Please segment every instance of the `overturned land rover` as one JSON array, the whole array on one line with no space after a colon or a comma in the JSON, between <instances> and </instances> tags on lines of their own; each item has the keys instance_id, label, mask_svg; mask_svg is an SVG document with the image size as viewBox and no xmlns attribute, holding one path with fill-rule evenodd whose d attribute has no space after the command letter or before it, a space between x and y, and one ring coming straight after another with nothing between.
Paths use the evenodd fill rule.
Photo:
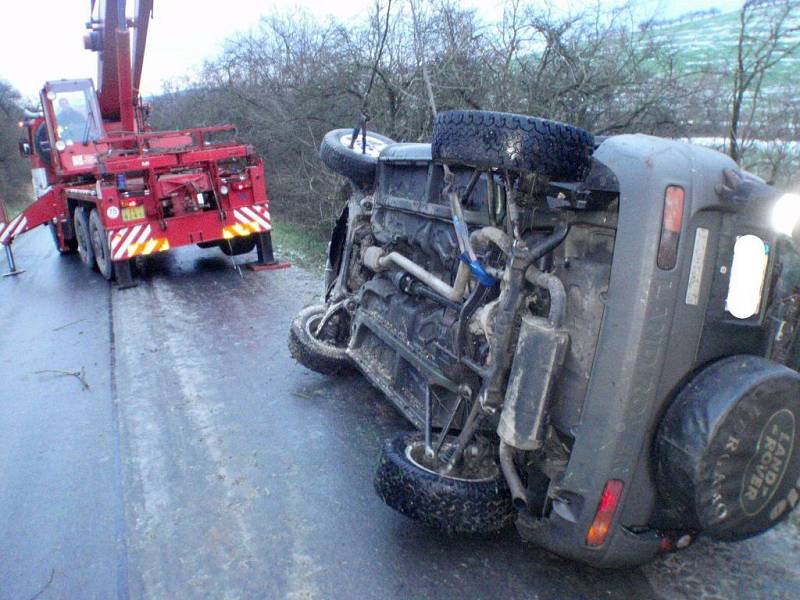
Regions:
<instances>
[{"instance_id":1,"label":"overturned land rover","mask_svg":"<svg viewBox=\"0 0 800 600\"><path fill-rule=\"evenodd\" d=\"M398 143L370 131L330 131L320 148L324 163L351 181L352 193L331 238L323 303L304 309L292 323L288 344L297 361L318 372L337 375L358 368L417 429L387 441L378 465L374 487L384 502L404 515L447 531L478 532L498 529L514 521L522 537L564 556L605 568L639 564L662 552L687 547L699 533L730 542L763 532L786 517L800 498L800 345L797 333L800 314L799 197L778 194L718 152L685 143L643 135L621 135L602 139L565 124L525 116L481 111L455 111L437 115L431 144Z\"/></svg>"}]
</instances>

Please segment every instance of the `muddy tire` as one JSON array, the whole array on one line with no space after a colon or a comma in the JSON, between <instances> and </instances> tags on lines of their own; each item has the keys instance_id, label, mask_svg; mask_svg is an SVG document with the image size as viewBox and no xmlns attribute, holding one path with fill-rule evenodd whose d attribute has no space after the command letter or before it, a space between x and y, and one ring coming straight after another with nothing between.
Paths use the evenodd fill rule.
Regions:
<instances>
[{"instance_id":1,"label":"muddy tire","mask_svg":"<svg viewBox=\"0 0 800 600\"><path fill-rule=\"evenodd\" d=\"M105 279L110 281L114 275L114 268L109 247L107 235L99 214L97 210L92 210L89 217L89 232L96 264L99 271Z\"/></svg>"},{"instance_id":2,"label":"muddy tire","mask_svg":"<svg viewBox=\"0 0 800 600\"><path fill-rule=\"evenodd\" d=\"M74 215L73 219L75 224L76 236L78 247L78 252L82 262L87 266L94 269L96 266L95 256L91 240L89 217L87 209L83 207L77 207L74 211Z\"/></svg>"},{"instance_id":3,"label":"muddy tire","mask_svg":"<svg viewBox=\"0 0 800 600\"><path fill-rule=\"evenodd\" d=\"M301 364L311 370L326 375L347 375L355 372L354 364L346 354L346 339L345 332L341 330L330 332L328 341L320 339L315 335L317 325L327 309L327 305L315 305L303 309L292 322L289 333L288 344L291 355Z\"/></svg>"},{"instance_id":4,"label":"muddy tire","mask_svg":"<svg viewBox=\"0 0 800 600\"><path fill-rule=\"evenodd\" d=\"M800 498L800 374L789 368L757 356L734 356L716 362L699 372L681 391L665 413L656 440L656 457L659 491L672 510L686 519L685 527L699 529L715 539L729 541L745 539L767 530L787 517Z\"/></svg>"},{"instance_id":5,"label":"muddy tire","mask_svg":"<svg viewBox=\"0 0 800 600\"><path fill-rule=\"evenodd\" d=\"M572 181L581 179L588 173L594 148L594 139L592 134L582 129L558 122L522 115L485 111L450 111L439 113L434 124L432 144L432 156L434 160L485 168L494 168L537 173L558 180Z\"/></svg>"},{"instance_id":6,"label":"muddy tire","mask_svg":"<svg viewBox=\"0 0 800 600\"><path fill-rule=\"evenodd\" d=\"M424 468L413 459L413 449L422 443L423 437L420 432L400 433L385 443L374 480L375 489L379 497L389 506L407 517L448 532L481 533L499 530L509 524L515 516L508 488L498 466L481 478L469 479L450 478Z\"/></svg>"},{"instance_id":7,"label":"muddy tire","mask_svg":"<svg viewBox=\"0 0 800 600\"><path fill-rule=\"evenodd\" d=\"M338 129L329 132L324 136L320 148L320 157L323 163L334 172L347 178L360 187L373 187L380 152L385 146L396 143L389 138L371 131L367 131L367 150L365 154L362 150L362 138L359 134L353 149L349 147L353 132L353 129Z\"/></svg>"},{"instance_id":8,"label":"muddy tire","mask_svg":"<svg viewBox=\"0 0 800 600\"><path fill-rule=\"evenodd\" d=\"M59 245L58 233L56 224L51 222L48 225L53 241L55 247L59 254L63 255L75 253L78 249L78 243L77 239L66 239L65 241L66 249L62 249Z\"/></svg>"},{"instance_id":9,"label":"muddy tire","mask_svg":"<svg viewBox=\"0 0 800 600\"><path fill-rule=\"evenodd\" d=\"M237 256L249 253L255 248L257 237L256 235L247 235L249 236L236 237L226 240L222 240L217 243L221 251L227 256Z\"/></svg>"}]
</instances>

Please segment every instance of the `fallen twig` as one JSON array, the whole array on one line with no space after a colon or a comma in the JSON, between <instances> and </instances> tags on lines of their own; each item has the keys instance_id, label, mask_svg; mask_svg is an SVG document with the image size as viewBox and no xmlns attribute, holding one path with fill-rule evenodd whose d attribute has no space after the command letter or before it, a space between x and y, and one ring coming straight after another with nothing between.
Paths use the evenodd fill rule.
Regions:
<instances>
[{"instance_id":1,"label":"fallen twig","mask_svg":"<svg viewBox=\"0 0 800 600\"><path fill-rule=\"evenodd\" d=\"M78 319L80 320L73 321L52 329L53 332L61 330L66 328L72 325L85 321L85 319Z\"/></svg>"},{"instance_id":2,"label":"fallen twig","mask_svg":"<svg viewBox=\"0 0 800 600\"><path fill-rule=\"evenodd\" d=\"M54 578L54 568L51 568L51 572L48 580L41 590L34 595L28 600L35 600L41 596L48 588L51 584Z\"/></svg>"},{"instance_id":3,"label":"fallen twig","mask_svg":"<svg viewBox=\"0 0 800 600\"><path fill-rule=\"evenodd\" d=\"M71 376L77 378L80 382L85 392L86 391L90 390L90 386L86 379L85 367L81 367L80 371L47 370L41 370L34 372L37 374L53 374L61 376Z\"/></svg>"}]
</instances>

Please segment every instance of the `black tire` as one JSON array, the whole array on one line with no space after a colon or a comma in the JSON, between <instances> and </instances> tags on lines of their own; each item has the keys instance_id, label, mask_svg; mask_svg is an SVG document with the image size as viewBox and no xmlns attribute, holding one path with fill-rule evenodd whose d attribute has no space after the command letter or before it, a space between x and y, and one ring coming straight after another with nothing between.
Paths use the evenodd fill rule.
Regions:
<instances>
[{"instance_id":1,"label":"black tire","mask_svg":"<svg viewBox=\"0 0 800 600\"><path fill-rule=\"evenodd\" d=\"M62 249L59 245L57 225L51 222L48 225L56 250L62 255L75 253L78 249L78 243L77 239L66 239L65 241L66 249Z\"/></svg>"},{"instance_id":2,"label":"black tire","mask_svg":"<svg viewBox=\"0 0 800 600\"><path fill-rule=\"evenodd\" d=\"M253 234L248 236L236 237L230 239L218 241L218 245L222 252L227 256L236 256L249 253L256 247L257 236Z\"/></svg>"},{"instance_id":3,"label":"black tire","mask_svg":"<svg viewBox=\"0 0 800 600\"><path fill-rule=\"evenodd\" d=\"M481 533L499 530L509 524L516 515L512 505L510 493L499 467L495 464L494 471L477 480L450 478L426 469L410 458L413 454L410 449L421 444L424 438L420 432L400 433L385 443L379 462L374 483L378 496L389 506L407 517L448 532Z\"/></svg>"},{"instance_id":4,"label":"black tire","mask_svg":"<svg viewBox=\"0 0 800 600\"><path fill-rule=\"evenodd\" d=\"M37 154L44 164L50 166L52 159L52 150L50 146L50 142L48 133L46 123L42 122L37 129L34 141L34 146Z\"/></svg>"},{"instance_id":5,"label":"black tire","mask_svg":"<svg viewBox=\"0 0 800 600\"><path fill-rule=\"evenodd\" d=\"M346 324L340 324L343 330L332 332L337 343L329 343L319 339L311 332L324 314L328 307L324 305L314 305L301 310L291 323L288 340L288 345L291 355L302 365L316 372L326 375L344 375L354 373L355 369L351 360L346 354L346 333L343 328L349 329Z\"/></svg>"},{"instance_id":6,"label":"black tire","mask_svg":"<svg viewBox=\"0 0 800 600\"><path fill-rule=\"evenodd\" d=\"M379 153L385 146L396 143L389 138L371 131L367 131L367 154L362 152L362 138L359 134L353 150L348 146L353 134L353 129L339 129L328 132L324 137L320 147L320 157L323 163L334 172L347 178L360 187L373 187L375 179Z\"/></svg>"},{"instance_id":7,"label":"black tire","mask_svg":"<svg viewBox=\"0 0 800 600\"><path fill-rule=\"evenodd\" d=\"M537 173L554 179L572 181L582 179L588 172L594 147L594 139L592 134L582 129L558 122L522 115L485 111L450 111L439 113L434 124L432 144L432 156L434 160L485 168L495 168Z\"/></svg>"},{"instance_id":8,"label":"black tire","mask_svg":"<svg viewBox=\"0 0 800 600\"><path fill-rule=\"evenodd\" d=\"M673 512L686 518L685 528L698 528L715 539L729 541L745 539L761 533L786 518L800 497L800 373L779 364L757 356L735 356L718 361L700 371L680 392L665 414L656 439L656 454L659 491Z\"/></svg>"},{"instance_id":9,"label":"black tire","mask_svg":"<svg viewBox=\"0 0 800 600\"><path fill-rule=\"evenodd\" d=\"M90 214L89 221L89 228L95 260L98 269L105 279L111 281L114 276L114 269L105 228L102 223L101 219L97 210L93 209Z\"/></svg>"},{"instance_id":10,"label":"black tire","mask_svg":"<svg viewBox=\"0 0 800 600\"><path fill-rule=\"evenodd\" d=\"M87 209L83 207L75 207L73 219L75 224L76 237L78 245L78 253L83 263L90 268L96 268L96 263L94 251L91 239L89 217Z\"/></svg>"}]
</instances>

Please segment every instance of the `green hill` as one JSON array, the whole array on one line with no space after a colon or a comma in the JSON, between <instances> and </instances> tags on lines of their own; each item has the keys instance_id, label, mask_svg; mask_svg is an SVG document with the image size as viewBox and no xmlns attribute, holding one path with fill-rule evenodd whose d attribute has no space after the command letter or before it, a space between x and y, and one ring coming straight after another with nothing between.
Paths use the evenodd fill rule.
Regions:
<instances>
[{"instance_id":1,"label":"green hill","mask_svg":"<svg viewBox=\"0 0 800 600\"><path fill-rule=\"evenodd\" d=\"M652 33L655 41L674 50L679 67L688 71L712 71L720 73L730 73L735 68L740 27L739 11L725 12L705 11L705 13L694 13L669 22L653 24ZM800 48L791 55L785 58L768 73L764 82L765 95L790 92L800 100ZM784 9L786 2L763 3L754 10L748 31L756 39L765 39L775 15ZM788 48L800 43L800 2L793 0L794 8L785 25L786 29L795 29L780 39L778 48Z\"/></svg>"}]
</instances>

